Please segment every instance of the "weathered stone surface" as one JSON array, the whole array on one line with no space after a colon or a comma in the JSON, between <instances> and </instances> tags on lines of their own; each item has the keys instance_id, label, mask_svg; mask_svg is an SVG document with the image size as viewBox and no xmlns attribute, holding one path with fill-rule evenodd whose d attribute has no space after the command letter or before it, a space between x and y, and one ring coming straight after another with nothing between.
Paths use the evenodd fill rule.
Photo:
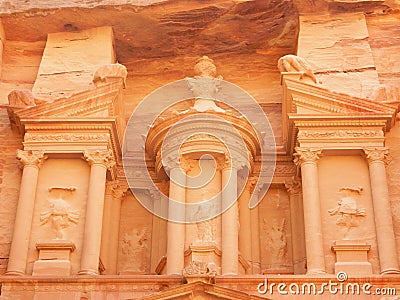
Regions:
<instances>
[{"instance_id":1,"label":"weathered stone surface","mask_svg":"<svg viewBox=\"0 0 400 300\"><path fill-rule=\"evenodd\" d=\"M333 91L344 93L360 97L365 97L370 94L372 89L375 85L379 84L378 75L375 69L371 49L367 39L368 37L368 31L364 15L360 13L345 13L347 14L324 15L301 16L300 20L299 47L298 54L314 65L314 72L321 81L323 86Z\"/></svg>"},{"instance_id":2,"label":"weathered stone surface","mask_svg":"<svg viewBox=\"0 0 400 300\"><path fill-rule=\"evenodd\" d=\"M81 91L90 89L92 83L93 75L97 69L103 65L114 63L115 57L113 45L113 36L111 27L100 27L79 32L59 33L49 34L47 39L46 44L36 79L32 91L37 98L49 101L59 98L70 96Z\"/></svg>"}]
</instances>

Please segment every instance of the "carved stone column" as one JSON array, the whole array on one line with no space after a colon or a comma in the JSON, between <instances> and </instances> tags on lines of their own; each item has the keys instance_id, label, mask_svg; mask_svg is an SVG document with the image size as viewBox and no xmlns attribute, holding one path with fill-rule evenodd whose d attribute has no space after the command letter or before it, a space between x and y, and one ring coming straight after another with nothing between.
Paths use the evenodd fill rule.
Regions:
<instances>
[{"instance_id":1,"label":"carved stone column","mask_svg":"<svg viewBox=\"0 0 400 300\"><path fill-rule=\"evenodd\" d=\"M150 191L149 193L151 198L152 198L153 207L152 224L152 236L151 241L152 239L151 254L151 264L150 271L155 272L161 257L159 256L160 240L161 235L160 234L160 228L161 220L162 220L159 216L161 212L161 198L160 194Z\"/></svg>"},{"instance_id":2,"label":"carved stone column","mask_svg":"<svg viewBox=\"0 0 400 300\"><path fill-rule=\"evenodd\" d=\"M238 200L239 210L239 221L240 225L239 230L239 249L241 254L248 262L252 262L252 239L251 228L252 230L251 223L251 211L249 207L249 203L251 196L251 191L255 183L254 179L250 178L246 184ZM251 272L251 269L248 270Z\"/></svg>"},{"instance_id":3,"label":"carved stone column","mask_svg":"<svg viewBox=\"0 0 400 300\"><path fill-rule=\"evenodd\" d=\"M181 275L184 267L184 255L185 233L185 224L176 222L173 220L182 220L185 215L185 209L181 206L178 205L174 202L185 203L186 185L186 174L176 163L170 170L169 211L169 218L167 226L167 234L168 238L167 245L167 262L166 273L169 275Z\"/></svg>"},{"instance_id":4,"label":"carved stone column","mask_svg":"<svg viewBox=\"0 0 400 300\"><path fill-rule=\"evenodd\" d=\"M251 251L252 269L252 273L255 274L260 274L261 272L261 264L260 245L260 241L259 218L259 205L257 205L257 206L250 210L251 220L251 238L252 246ZM260 190L256 187L253 192L256 199L258 199Z\"/></svg>"},{"instance_id":5,"label":"carved stone column","mask_svg":"<svg viewBox=\"0 0 400 300\"><path fill-rule=\"evenodd\" d=\"M93 274L98 274L98 269L100 253L102 226L104 202L105 195L106 175L107 169L114 165L112 158L111 150L97 150L95 151L84 151L84 159L87 160L91 167L89 183L88 196L86 208L86 216L85 223L84 238L81 259L81 269L78 273L82 275Z\"/></svg>"},{"instance_id":6,"label":"carved stone column","mask_svg":"<svg viewBox=\"0 0 400 300\"><path fill-rule=\"evenodd\" d=\"M397 257L395 239L390 202L388 188L385 163L388 153L388 149L384 147L376 147L374 148L365 148L364 151L368 160L371 186L375 222L381 273L399 273L399 265Z\"/></svg>"},{"instance_id":7,"label":"carved stone column","mask_svg":"<svg viewBox=\"0 0 400 300\"><path fill-rule=\"evenodd\" d=\"M17 150L17 158L22 162L23 170L20 188L20 192L18 202L11 246L8 265L6 275L24 275L25 273L28 250L31 232L31 227L33 215L39 169L42 164L47 157L44 155L44 151L29 151Z\"/></svg>"},{"instance_id":8,"label":"carved stone column","mask_svg":"<svg viewBox=\"0 0 400 300\"><path fill-rule=\"evenodd\" d=\"M322 152L322 149L304 148L296 147L295 162L296 164L300 165L301 169L303 189L304 222L305 226L305 236L307 260L307 273L325 273L325 267L322 232L321 214L319 194L318 173L317 162Z\"/></svg>"},{"instance_id":9,"label":"carved stone column","mask_svg":"<svg viewBox=\"0 0 400 300\"><path fill-rule=\"evenodd\" d=\"M301 183L298 179L293 179L285 184L285 188L286 187L289 194L290 211L292 244L293 260L294 274L306 274L306 252L305 245L304 222L303 204Z\"/></svg>"},{"instance_id":10,"label":"carved stone column","mask_svg":"<svg viewBox=\"0 0 400 300\"><path fill-rule=\"evenodd\" d=\"M117 265L118 245L120 218L121 202L126 193L128 186L125 182L122 183L117 180L106 183L105 199L103 217L103 226L101 242L100 256L105 269L104 274L117 274Z\"/></svg>"},{"instance_id":11,"label":"carved stone column","mask_svg":"<svg viewBox=\"0 0 400 300\"><path fill-rule=\"evenodd\" d=\"M110 181L106 183L103 215L102 233L101 238L100 257L105 269L103 274L110 274L109 251L109 243L110 243L109 239L110 237L111 207L113 200L113 195L112 197L113 190L117 183L116 181Z\"/></svg>"},{"instance_id":12,"label":"carved stone column","mask_svg":"<svg viewBox=\"0 0 400 300\"><path fill-rule=\"evenodd\" d=\"M229 164L222 169L222 207L224 209L233 203L222 215L222 259L221 266L223 275L237 275L239 271L238 260L238 218L237 189L237 168L234 166Z\"/></svg>"}]
</instances>

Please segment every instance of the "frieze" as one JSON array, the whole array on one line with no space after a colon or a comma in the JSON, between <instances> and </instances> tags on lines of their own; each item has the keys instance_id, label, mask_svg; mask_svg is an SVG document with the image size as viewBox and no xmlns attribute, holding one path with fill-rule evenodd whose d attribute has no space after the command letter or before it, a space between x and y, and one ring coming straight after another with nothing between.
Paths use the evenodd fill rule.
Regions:
<instances>
[{"instance_id":1,"label":"frieze","mask_svg":"<svg viewBox=\"0 0 400 300\"><path fill-rule=\"evenodd\" d=\"M106 133L100 134L73 134L69 133L53 134L34 134L26 133L24 139L25 142L48 142L52 141L61 142L108 142L110 139L110 134Z\"/></svg>"},{"instance_id":2,"label":"frieze","mask_svg":"<svg viewBox=\"0 0 400 300\"><path fill-rule=\"evenodd\" d=\"M303 130L299 132L298 137L299 139L304 138L349 138L370 137L383 137L384 135L383 131L381 130L345 130L323 131L303 131Z\"/></svg>"}]
</instances>

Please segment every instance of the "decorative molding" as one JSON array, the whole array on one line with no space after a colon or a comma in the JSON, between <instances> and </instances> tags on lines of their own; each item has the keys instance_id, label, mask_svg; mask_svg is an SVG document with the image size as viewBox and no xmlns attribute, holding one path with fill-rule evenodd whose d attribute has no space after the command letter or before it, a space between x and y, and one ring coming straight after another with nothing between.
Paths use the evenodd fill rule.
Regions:
<instances>
[{"instance_id":1,"label":"decorative molding","mask_svg":"<svg viewBox=\"0 0 400 300\"><path fill-rule=\"evenodd\" d=\"M387 160L389 153L389 149L386 147L367 147L363 148L364 151L369 164L377 162L387 162Z\"/></svg>"},{"instance_id":2,"label":"decorative molding","mask_svg":"<svg viewBox=\"0 0 400 300\"><path fill-rule=\"evenodd\" d=\"M52 141L61 142L103 142L108 143L110 139L110 133L90 134L82 134L74 133L76 134L68 133L46 134L33 134L27 132L24 137L24 142L54 142Z\"/></svg>"},{"instance_id":3,"label":"decorative molding","mask_svg":"<svg viewBox=\"0 0 400 300\"><path fill-rule=\"evenodd\" d=\"M22 150L18 149L17 152L17 159L19 159L24 167L27 166L34 166L40 168L41 166L47 158L48 157L44 155L45 151L43 150Z\"/></svg>"},{"instance_id":4,"label":"decorative molding","mask_svg":"<svg viewBox=\"0 0 400 300\"><path fill-rule=\"evenodd\" d=\"M307 148L295 147L296 154L295 152L294 156L295 158L294 160L295 164L300 166L304 163L316 163L322 154L322 149L316 148Z\"/></svg>"},{"instance_id":5,"label":"decorative molding","mask_svg":"<svg viewBox=\"0 0 400 300\"><path fill-rule=\"evenodd\" d=\"M298 134L298 139L317 138L315 139L328 138L350 138L352 139L357 138L380 137L384 137L384 134L382 130L349 130L351 129L344 130L339 129L335 130L313 131L301 130Z\"/></svg>"}]
</instances>

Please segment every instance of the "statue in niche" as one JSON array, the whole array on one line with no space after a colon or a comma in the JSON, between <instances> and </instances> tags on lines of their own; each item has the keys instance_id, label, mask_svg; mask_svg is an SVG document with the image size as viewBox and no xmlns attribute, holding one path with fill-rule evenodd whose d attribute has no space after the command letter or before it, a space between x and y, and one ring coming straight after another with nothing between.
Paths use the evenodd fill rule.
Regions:
<instances>
[{"instance_id":1,"label":"statue in niche","mask_svg":"<svg viewBox=\"0 0 400 300\"><path fill-rule=\"evenodd\" d=\"M125 267L125 271L138 272L145 272L147 250L148 248L147 241L149 240L149 236L147 228L138 229L134 228L131 233L125 233L123 237L121 246L122 254L124 254L126 263Z\"/></svg>"},{"instance_id":2,"label":"statue in niche","mask_svg":"<svg viewBox=\"0 0 400 300\"><path fill-rule=\"evenodd\" d=\"M64 188L60 187L53 187L48 190L55 198L49 200L50 205L50 209L45 211L41 213L40 218L41 225L47 224L50 220L53 229L56 235L55 239L59 239L61 240L65 239L65 234L64 230L72 223L77 224L79 219L79 211L72 209L71 205L63 199L66 194L72 192L77 189L73 187Z\"/></svg>"},{"instance_id":3,"label":"statue in niche","mask_svg":"<svg viewBox=\"0 0 400 300\"><path fill-rule=\"evenodd\" d=\"M359 226L360 221L360 217L366 217L366 212L365 208L360 208L357 204L356 197L360 196L363 189L361 188L356 188L344 187L339 189L339 190L343 195L339 201L337 207L329 210L328 211L331 216L335 215L339 216L335 223L339 226L342 226L346 228L345 239L347 239L349 235L351 228Z\"/></svg>"},{"instance_id":4,"label":"statue in niche","mask_svg":"<svg viewBox=\"0 0 400 300\"><path fill-rule=\"evenodd\" d=\"M264 228L268 228L267 238L266 242L269 249L269 252L271 257L271 261L275 263L276 262L281 264L285 262L288 249L287 241L286 236L286 220L282 219L280 222L276 219L273 220L271 226L267 226L268 222L264 217L263 223L264 221Z\"/></svg>"},{"instance_id":5,"label":"statue in niche","mask_svg":"<svg viewBox=\"0 0 400 300\"><path fill-rule=\"evenodd\" d=\"M311 66L304 58L294 55L289 54L282 57L278 60L278 68L280 72L297 72L302 74L302 76L300 77L306 76L310 77L315 83L318 83L318 81L314 74Z\"/></svg>"},{"instance_id":6,"label":"statue in niche","mask_svg":"<svg viewBox=\"0 0 400 300\"><path fill-rule=\"evenodd\" d=\"M195 102L192 109L199 112L212 111L224 113L225 110L217 106L214 101L216 92L219 90L222 76L215 77L217 70L213 60L206 56L204 56L198 60L194 68L195 76L194 78L186 78L190 89L193 93L195 97Z\"/></svg>"},{"instance_id":7,"label":"statue in niche","mask_svg":"<svg viewBox=\"0 0 400 300\"><path fill-rule=\"evenodd\" d=\"M195 242L198 244L206 244L215 243L216 230L214 222L211 220L207 220L205 221L198 222L196 223L197 229L197 236L198 240ZM194 216L194 220L205 219L211 216L215 215L214 212L214 207L209 205L207 209L203 206L199 206Z\"/></svg>"}]
</instances>

